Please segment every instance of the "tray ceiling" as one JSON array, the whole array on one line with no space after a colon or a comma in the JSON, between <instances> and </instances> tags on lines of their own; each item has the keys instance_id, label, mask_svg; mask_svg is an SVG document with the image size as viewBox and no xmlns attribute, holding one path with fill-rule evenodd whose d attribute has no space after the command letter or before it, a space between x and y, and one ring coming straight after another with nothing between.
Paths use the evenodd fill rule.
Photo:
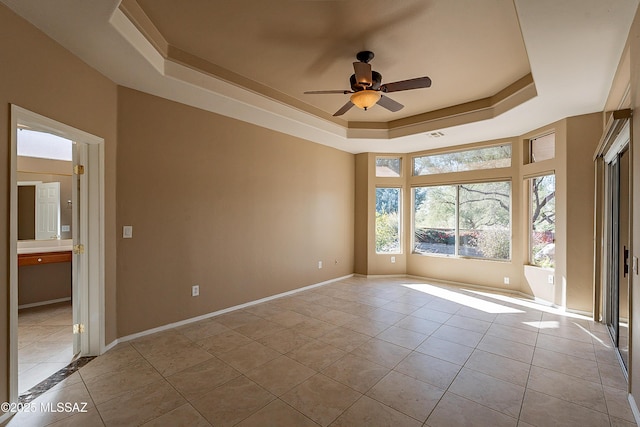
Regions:
<instances>
[{"instance_id":1,"label":"tray ceiling","mask_svg":"<svg viewBox=\"0 0 640 427\"><path fill-rule=\"evenodd\" d=\"M38 0L0 0L27 20L117 84L350 152L409 152L486 140L509 138L569 116L603 111L639 0L400 0L233 0L104 0L90 5L84 0L45 2ZM388 94L406 107L395 114L376 106L366 111L353 108L341 118L331 115L347 101L348 95L303 95L307 90L348 89L356 53L362 49L376 52L372 64L386 83L426 75L433 80L432 88Z\"/></svg>"},{"instance_id":2,"label":"tray ceiling","mask_svg":"<svg viewBox=\"0 0 640 427\"><path fill-rule=\"evenodd\" d=\"M372 50L376 55L372 62L373 69L381 73L384 83L428 75L434 81L431 88L388 94L406 107L395 114L378 106L365 111L353 108L336 122L388 122L492 97L529 74L530 69L513 0L471 1L458 2L447 0L407 0L400 2L381 0L303 1L277 0L266 2L262 0L225 1L193 0L187 4L170 0L133 0L121 3L121 7L151 39L161 37L155 45L167 45L165 56L304 109L312 114L321 109L323 117L329 117L348 100L348 95L303 95L307 90L348 89L356 53L361 50Z\"/></svg>"}]
</instances>

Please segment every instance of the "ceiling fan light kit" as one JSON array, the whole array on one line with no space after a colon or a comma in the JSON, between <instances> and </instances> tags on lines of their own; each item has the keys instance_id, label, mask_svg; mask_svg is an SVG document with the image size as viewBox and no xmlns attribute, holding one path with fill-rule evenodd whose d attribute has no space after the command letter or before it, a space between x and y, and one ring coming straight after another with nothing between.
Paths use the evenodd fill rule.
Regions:
<instances>
[{"instance_id":1,"label":"ceiling fan light kit","mask_svg":"<svg viewBox=\"0 0 640 427\"><path fill-rule=\"evenodd\" d=\"M379 91L371 90L364 90L353 93L349 99L354 105L366 111L366 110L374 105L379 101L381 97L381 93Z\"/></svg>"},{"instance_id":2,"label":"ceiling fan light kit","mask_svg":"<svg viewBox=\"0 0 640 427\"><path fill-rule=\"evenodd\" d=\"M380 73L372 70L369 63L374 57L374 53L370 51L361 51L356 56L357 62L353 62L354 72L350 78L350 82L351 90L337 90L313 91L303 92L307 94L352 94L349 101L332 116L339 116L351 109L354 105L366 111L369 108L377 104L392 112L400 111L404 106L388 97L381 95L385 93L424 88L431 87L431 79L427 76L385 84L382 84L382 77Z\"/></svg>"}]
</instances>

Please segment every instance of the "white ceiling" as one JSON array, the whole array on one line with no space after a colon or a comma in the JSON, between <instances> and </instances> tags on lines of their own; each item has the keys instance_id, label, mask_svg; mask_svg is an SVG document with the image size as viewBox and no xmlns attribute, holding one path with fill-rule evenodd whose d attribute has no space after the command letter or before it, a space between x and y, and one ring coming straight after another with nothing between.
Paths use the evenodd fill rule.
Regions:
<instances>
[{"instance_id":1,"label":"white ceiling","mask_svg":"<svg viewBox=\"0 0 640 427\"><path fill-rule=\"evenodd\" d=\"M380 0L273 0L214 1L210 0L126 0L125 6L140 6L166 43L188 54L179 61L163 50L139 21L135 25L114 0L91 2L84 0L0 0L104 75L119 84L350 152L408 152L514 136L566 117L603 110L639 0L475 0L415 0L398 3ZM382 73L384 83L428 74L434 82L432 88L389 95L407 106L399 113L390 113L377 106L367 111L353 109L340 120L330 115L346 101L346 95L301 95L303 90L347 88L356 51L363 49L374 50L373 69ZM530 72L538 96L522 96L509 107L471 111L456 118L409 120L406 126L388 126L394 119L418 115L493 95ZM441 138L428 137L434 131L445 133ZM368 6L360 16L352 8Z\"/></svg>"}]
</instances>

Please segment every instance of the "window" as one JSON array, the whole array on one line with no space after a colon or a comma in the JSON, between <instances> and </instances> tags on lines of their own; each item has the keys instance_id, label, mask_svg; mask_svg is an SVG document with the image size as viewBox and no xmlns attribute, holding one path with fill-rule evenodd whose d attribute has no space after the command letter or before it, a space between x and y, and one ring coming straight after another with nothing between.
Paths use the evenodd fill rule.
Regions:
<instances>
[{"instance_id":1,"label":"window","mask_svg":"<svg viewBox=\"0 0 640 427\"><path fill-rule=\"evenodd\" d=\"M511 231L510 224L511 211L510 207L511 191L510 182L491 182L493 183L469 184L459 185L459 224L460 232L459 255L473 257L508 260L510 256Z\"/></svg>"},{"instance_id":2,"label":"window","mask_svg":"<svg viewBox=\"0 0 640 427\"><path fill-rule=\"evenodd\" d=\"M455 218L456 190L455 186L434 186L413 188L414 212L414 253L455 255Z\"/></svg>"},{"instance_id":3,"label":"window","mask_svg":"<svg viewBox=\"0 0 640 427\"><path fill-rule=\"evenodd\" d=\"M376 188L376 205L375 228L376 253L400 253L400 224L401 188Z\"/></svg>"},{"instance_id":4,"label":"window","mask_svg":"<svg viewBox=\"0 0 640 427\"><path fill-rule=\"evenodd\" d=\"M507 181L496 182L423 187L413 188L414 220L414 253L423 254L440 254L499 260L509 260L511 249L511 183Z\"/></svg>"},{"instance_id":5,"label":"window","mask_svg":"<svg viewBox=\"0 0 640 427\"><path fill-rule=\"evenodd\" d=\"M529 139L529 147L530 163L540 162L540 161L552 159L555 157L555 133L551 133L537 138Z\"/></svg>"},{"instance_id":6,"label":"window","mask_svg":"<svg viewBox=\"0 0 640 427\"><path fill-rule=\"evenodd\" d=\"M376 177L401 177L401 157L376 157Z\"/></svg>"},{"instance_id":7,"label":"window","mask_svg":"<svg viewBox=\"0 0 640 427\"><path fill-rule=\"evenodd\" d=\"M530 264L542 267L555 268L555 174L529 179L530 195L530 213L529 217L530 231Z\"/></svg>"},{"instance_id":8,"label":"window","mask_svg":"<svg viewBox=\"0 0 640 427\"><path fill-rule=\"evenodd\" d=\"M413 158L413 172L414 176L428 175L433 174L474 170L511 167L511 145L507 144L499 146L480 148L441 154L421 156Z\"/></svg>"}]
</instances>

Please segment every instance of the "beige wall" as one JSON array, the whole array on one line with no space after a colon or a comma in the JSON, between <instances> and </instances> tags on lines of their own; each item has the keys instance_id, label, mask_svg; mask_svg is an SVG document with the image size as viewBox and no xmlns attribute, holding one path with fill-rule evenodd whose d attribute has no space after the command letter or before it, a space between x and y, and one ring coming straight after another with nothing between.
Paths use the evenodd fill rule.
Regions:
<instances>
[{"instance_id":1,"label":"beige wall","mask_svg":"<svg viewBox=\"0 0 640 427\"><path fill-rule=\"evenodd\" d=\"M354 273L354 155L128 89L119 88L118 177L118 230L124 225L133 225L133 239L118 239L117 300L119 337ZM190 297L193 284L200 285L200 297ZM323 269L318 269L318 261L323 261Z\"/></svg>"},{"instance_id":2,"label":"beige wall","mask_svg":"<svg viewBox=\"0 0 640 427\"><path fill-rule=\"evenodd\" d=\"M636 14L628 40L630 52L630 71L631 105L635 113L632 119L631 153L632 195L633 206L632 221L632 241L631 256L636 258L640 257L640 208L638 208L640 197L640 115L637 114L640 109L640 9ZM640 300L635 291L640 288L640 277L637 272L631 272L631 293L630 298L631 302L630 325L631 330L630 361L630 391L634 398L636 404L640 406Z\"/></svg>"},{"instance_id":3,"label":"beige wall","mask_svg":"<svg viewBox=\"0 0 640 427\"><path fill-rule=\"evenodd\" d=\"M369 226L368 221L370 208L369 207L369 184L370 180L369 153L360 153L355 156L355 205L354 214L355 218L354 231L354 270L355 274L368 275L368 264Z\"/></svg>"},{"instance_id":4,"label":"beige wall","mask_svg":"<svg viewBox=\"0 0 640 427\"><path fill-rule=\"evenodd\" d=\"M19 305L38 303L66 298L71 298L72 294L71 290L72 278L71 262L37 265L23 266L19 267L18 288L19 288L18 301Z\"/></svg>"},{"instance_id":5,"label":"beige wall","mask_svg":"<svg viewBox=\"0 0 640 427\"><path fill-rule=\"evenodd\" d=\"M18 206L17 210L18 214L17 223L18 230L17 235L17 240L31 240L35 239L36 220L35 209L35 202L36 196L35 185L31 185L27 186L19 186L18 191L17 200Z\"/></svg>"},{"instance_id":6,"label":"beige wall","mask_svg":"<svg viewBox=\"0 0 640 427\"><path fill-rule=\"evenodd\" d=\"M592 312L594 300L593 292L594 252L594 212L595 172L593 160L593 156L603 131L601 113L572 117L567 120L566 203L566 275L567 279L566 300L566 305L568 309L587 312Z\"/></svg>"},{"instance_id":7,"label":"beige wall","mask_svg":"<svg viewBox=\"0 0 640 427\"><path fill-rule=\"evenodd\" d=\"M0 224L5 224L0 230L0 241L5 242L0 248L0 301L1 313L8 313L9 302L8 297L8 251L9 197L7 193L9 185L9 131L10 104L14 104L69 125L104 138L106 159L106 204L105 208L106 254L106 328L107 342L116 338L115 319L115 238L115 159L116 115L116 85L78 59L4 6L0 4L0 51L2 55L2 65L0 69L0 163L4 172L0 176ZM0 377L0 401L8 401L8 380L9 318L7 314L0 316Z\"/></svg>"}]
</instances>

